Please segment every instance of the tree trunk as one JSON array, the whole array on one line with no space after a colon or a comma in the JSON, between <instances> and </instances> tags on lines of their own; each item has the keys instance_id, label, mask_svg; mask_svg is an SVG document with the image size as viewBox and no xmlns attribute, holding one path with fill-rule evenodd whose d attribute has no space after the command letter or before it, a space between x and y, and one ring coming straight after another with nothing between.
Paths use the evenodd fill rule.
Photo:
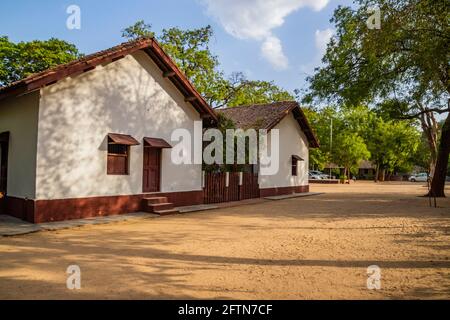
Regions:
<instances>
[{"instance_id":1,"label":"tree trunk","mask_svg":"<svg viewBox=\"0 0 450 320\"><path fill-rule=\"evenodd\" d=\"M445 197L445 186L450 150L450 113L449 113L446 120L443 125L441 137L438 152L437 160L434 174L431 185L430 191L428 196L437 197Z\"/></svg>"},{"instance_id":2,"label":"tree trunk","mask_svg":"<svg viewBox=\"0 0 450 320\"><path fill-rule=\"evenodd\" d=\"M375 179L375 183L377 183L379 178L379 168L380 168L378 164L376 166L376 170L374 178Z\"/></svg>"},{"instance_id":3,"label":"tree trunk","mask_svg":"<svg viewBox=\"0 0 450 320\"><path fill-rule=\"evenodd\" d=\"M437 159L438 145L437 146L438 140L438 125L433 112L425 113L420 116L420 120L423 131L427 139L430 152L429 173L433 177ZM420 103L417 104L424 110Z\"/></svg>"},{"instance_id":4,"label":"tree trunk","mask_svg":"<svg viewBox=\"0 0 450 320\"><path fill-rule=\"evenodd\" d=\"M378 178L380 182L384 182L385 180L385 175L386 169L382 168L380 172L379 173L379 178Z\"/></svg>"}]
</instances>

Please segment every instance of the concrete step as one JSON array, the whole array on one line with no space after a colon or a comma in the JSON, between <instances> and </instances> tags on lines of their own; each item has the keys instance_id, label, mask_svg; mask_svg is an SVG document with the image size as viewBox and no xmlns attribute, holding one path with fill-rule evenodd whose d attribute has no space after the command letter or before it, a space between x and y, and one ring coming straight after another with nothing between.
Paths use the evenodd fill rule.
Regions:
<instances>
[{"instance_id":1,"label":"concrete step","mask_svg":"<svg viewBox=\"0 0 450 320\"><path fill-rule=\"evenodd\" d=\"M160 216L164 216L177 214L181 213L177 210L175 209L172 209L168 210L155 210L154 213L160 215Z\"/></svg>"},{"instance_id":2,"label":"concrete step","mask_svg":"<svg viewBox=\"0 0 450 320\"><path fill-rule=\"evenodd\" d=\"M157 204L147 204L147 208L152 211L150 212L154 212L157 210L170 210L174 209L174 205L171 203L159 203Z\"/></svg>"},{"instance_id":3,"label":"concrete step","mask_svg":"<svg viewBox=\"0 0 450 320\"><path fill-rule=\"evenodd\" d=\"M168 201L167 197L146 197L143 199L146 203L151 204L157 204L168 203Z\"/></svg>"}]
</instances>

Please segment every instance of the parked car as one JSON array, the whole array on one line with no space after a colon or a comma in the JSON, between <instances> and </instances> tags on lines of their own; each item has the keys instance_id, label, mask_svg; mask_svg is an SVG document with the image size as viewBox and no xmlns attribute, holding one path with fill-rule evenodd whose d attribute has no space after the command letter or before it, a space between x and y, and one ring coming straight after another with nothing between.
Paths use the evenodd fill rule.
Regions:
<instances>
[{"instance_id":1,"label":"parked car","mask_svg":"<svg viewBox=\"0 0 450 320\"><path fill-rule=\"evenodd\" d=\"M311 170L310 173L316 176L319 176L321 180L322 179L330 179L330 176L329 175L324 173L320 171L315 170Z\"/></svg>"},{"instance_id":2,"label":"parked car","mask_svg":"<svg viewBox=\"0 0 450 320\"><path fill-rule=\"evenodd\" d=\"M427 173L420 173L413 175L407 179L411 182L427 182L429 179L429 177Z\"/></svg>"},{"instance_id":3,"label":"parked car","mask_svg":"<svg viewBox=\"0 0 450 320\"><path fill-rule=\"evenodd\" d=\"M322 180L322 179L321 175L319 175L311 171L308 175L310 180Z\"/></svg>"}]
</instances>

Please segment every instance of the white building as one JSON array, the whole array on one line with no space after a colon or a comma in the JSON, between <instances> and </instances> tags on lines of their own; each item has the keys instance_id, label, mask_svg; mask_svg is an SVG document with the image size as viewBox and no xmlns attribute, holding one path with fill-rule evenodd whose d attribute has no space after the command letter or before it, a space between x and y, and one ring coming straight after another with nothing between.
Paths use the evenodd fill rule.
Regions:
<instances>
[{"instance_id":1,"label":"white building","mask_svg":"<svg viewBox=\"0 0 450 320\"><path fill-rule=\"evenodd\" d=\"M83 58L79 60L39 73L0 89L0 193L0 211L35 223L133 212L150 209L163 213L172 211L173 206L201 204L204 200L201 164L174 165L170 159L171 135L174 130L182 128L190 131L194 140L194 122L199 121L211 127L217 120L216 114L153 39L139 39ZM307 190L307 170L308 148L315 140L300 109L290 104L289 115L280 120L276 127L280 127L282 139L289 141L281 150L283 159L294 154L305 160L300 163L298 176L292 178L289 163L284 163L281 172L272 178L261 178L262 196L275 193Z\"/></svg>"},{"instance_id":2,"label":"white building","mask_svg":"<svg viewBox=\"0 0 450 320\"><path fill-rule=\"evenodd\" d=\"M308 177L309 159L309 148L317 148L319 145L317 139L312 131L304 114L297 102L289 101L275 103L235 107L218 110L234 122L237 127L246 130L251 128L256 130L265 129L269 131L275 129L279 131L279 171L274 175L259 175L259 191L261 197L305 192L309 191ZM271 142L269 138L268 145L271 150Z\"/></svg>"}]
</instances>

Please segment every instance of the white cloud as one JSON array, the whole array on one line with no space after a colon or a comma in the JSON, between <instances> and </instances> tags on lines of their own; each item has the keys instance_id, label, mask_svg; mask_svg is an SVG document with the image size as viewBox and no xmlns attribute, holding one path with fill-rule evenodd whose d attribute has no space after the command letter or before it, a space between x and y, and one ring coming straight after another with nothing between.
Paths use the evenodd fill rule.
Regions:
<instances>
[{"instance_id":1,"label":"white cloud","mask_svg":"<svg viewBox=\"0 0 450 320\"><path fill-rule=\"evenodd\" d=\"M288 59L283 52L281 41L277 38L273 36L268 36L265 40L262 45L261 49L262 53L262 56L278 70L282 70L287 69L289 64Z\"/></svg>"},{"instance_id":2,"label":"white cloud","mask_svg":"<svg viewBox=\"0 0 450 320\"><path fill-rule=\"evenodd\" d=\"M331 39L334 34L334 30L330 28L328 28L324 30L316 30L315 35L315 42L316 48L321 57L326 52L327 46Z\"/></svg>"},{"instance_id":3,"label":"white cloud","mask_svg":"<svg viewBox=\"0 0 450 320\"><path fill-rule=\"evenodd\" d=\"M199 0L206 5L208 14L217 20L228 33L239 39L252 39L262 41L262 55L266 59L277 69L284 69L288 67L288 60L283 51L281 41L273 35L272 30L283 25L287 16L301 8L308 7L318 11L322 9L328 4L329 0Z\"/></svg>"}]
</instances>

